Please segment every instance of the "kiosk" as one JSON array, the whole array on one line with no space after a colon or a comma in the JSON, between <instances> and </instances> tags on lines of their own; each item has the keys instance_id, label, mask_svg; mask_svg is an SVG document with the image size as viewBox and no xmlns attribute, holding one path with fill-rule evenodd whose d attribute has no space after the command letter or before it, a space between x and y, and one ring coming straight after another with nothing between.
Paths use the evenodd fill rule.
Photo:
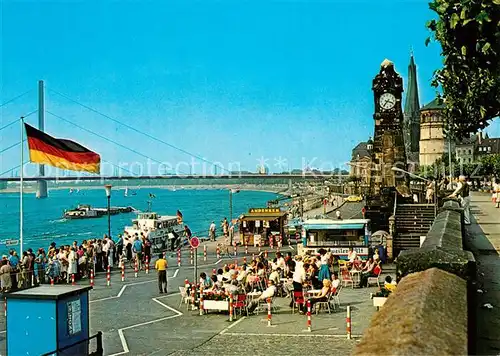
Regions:
<instances>
[{"instance_id":1,"label":"kiosk","mask_svg":"<svg viewBox=\"0 0 500 356\"><path fill-rule=\"evenodd\" d=\"M256 245L264 246L268 244L270 237L274 237L278 235L282 237L284 236L284 226L286 225L287 217L287 211L281 211L280 208L251 208L247 214L242 214L239 218L239 226L240 240L241 244Z\"/></svg>"},{"instance_id":2,"label":"kiosk","mask_svg":"<svg viewBox=\"0 0 500 356\"><path fill-rule=\"evenodd\" d=\"M54 353L54 355L88 355L89 323L89 302L88 291L93 288L89 286L53 286L44 285L27 289L16 292L5 294L7 305L6 336L6 347L8 355L43 355L64 349L63 352Z\"/></svg>"}]
</instances>

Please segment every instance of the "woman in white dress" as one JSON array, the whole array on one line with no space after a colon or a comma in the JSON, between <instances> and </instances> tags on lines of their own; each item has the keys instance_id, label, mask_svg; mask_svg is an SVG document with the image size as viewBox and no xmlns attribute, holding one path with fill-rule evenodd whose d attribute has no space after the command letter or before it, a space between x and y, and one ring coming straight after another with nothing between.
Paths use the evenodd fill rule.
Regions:
<instances>
[{"instance_id":1,"label":"woman in white dress","mask_svg":"<svg viewBox=\"0 0 500 356\"><path fill-rule=\"evenodd\" d=\"M496 207L496 208L500 208L500 182L498 179L494 178L493 177L492 188L492 200Z\"/></svg>"},{"instance_id":2,"label":"woman in white dress","mask_svg":"<svg viewBox=\"0 0 500 356\"><path fill-rule=\"evenodd\" d=\"M74 247L72 247L68 256L68 268L67 279L67 283L70 283L72 277L70 277L74 274L76 279L77 269L77 264L78 260L76 252Z\"/></svg>"}]
</instances>

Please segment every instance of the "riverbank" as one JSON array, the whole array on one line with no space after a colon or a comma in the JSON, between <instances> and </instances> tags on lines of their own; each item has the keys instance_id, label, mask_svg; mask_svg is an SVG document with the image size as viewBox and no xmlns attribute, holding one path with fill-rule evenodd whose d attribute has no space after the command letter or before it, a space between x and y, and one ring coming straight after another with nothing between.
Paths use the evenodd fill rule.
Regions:
<instances>
[{"instance_id":1,"label":"riverbank","mask_svg":"<svg viewBox=\"0 0 500 356\"><path fill-rule=\"evenodd\" d=\"M161 189L173 191L186 190L221 190L236 189L242 191L255 191L280 194L288 188L288 186L273 186L251 185L246 184L243 186L235 184L228 185L188 185L179 187L170 185L125 185L115 186L112 190L125 190L127 187L129 190L150 189ZM50 195L50 191L68 190L72 189L77 190L102 190L104 186L100 186L60 185L62 186L50 187L48 189ZM0 190L0 194L11 194L19 192L19 187L7 187L7 188ZM37 189L36 186L24 186L24 194L35 194Z\"/></svg>"}]
</instances>

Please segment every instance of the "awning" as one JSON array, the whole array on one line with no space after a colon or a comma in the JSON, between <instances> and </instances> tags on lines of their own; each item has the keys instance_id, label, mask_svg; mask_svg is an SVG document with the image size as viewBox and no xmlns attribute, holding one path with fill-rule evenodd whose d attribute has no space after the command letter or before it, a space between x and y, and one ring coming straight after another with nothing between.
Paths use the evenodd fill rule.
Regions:
<instances>
[{"instance_id":1,"label":"awning","mask_svg":"<svg viewBox=\"0 0 500 356\"><path fill-rule=\"evenodd\" d=\"M304 224L303 227L307 230L351 230L364 229L365 225L363 224Z\"/></svg>"},{"instance_id":2,"label":"awning","mask_svg":"<svg viewBox=\"0 0 500 356\"><path fill-rule=\"evenodd\" d=\"M256 220L270 221L278 219L282 216L278 215L270 216L268 215L245 215L238 220L243 221L258 221Z\"/></svg>"}]
</instances>

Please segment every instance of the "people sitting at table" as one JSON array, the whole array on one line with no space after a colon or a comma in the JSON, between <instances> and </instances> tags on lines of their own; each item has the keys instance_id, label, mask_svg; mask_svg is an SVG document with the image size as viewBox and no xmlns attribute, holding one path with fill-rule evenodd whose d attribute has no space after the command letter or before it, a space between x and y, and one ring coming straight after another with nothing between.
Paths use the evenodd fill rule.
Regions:
<instances>
[{"instance_id":1,"label":"people sitting at table","mask_svg":"<svg viewBox=\"0 0 500 356\"><path fill-rule=\"evenodd\" d=\"M207 289L211 287L212 285L212 280L207 276L205 272L202 272L200 275L200 281L199 279L200 287Z\"/></svg>"},{"instance_id":2,"label":"people sitting at table","mask_svg":"<svg viewBox=\"0 0 500 356\"><path fill-rule=\"evenodd\" d=\"M218 282L222 283L223 277L223 269L218 269L217 274L217 278Z\"/></svg>"},{"instance_id":3,"label":"people sitting at table","mask_svg":"<svg viewBox=\"0 0 500 356\"><path fill-rule=\"evenodd\" d=\"M286 267L285 260L282 256L280 252L277 252L276 254L276 258L274 259L272 264L272 268L280 268L280 269L282 272L285 268Z\"/></svg>"},{"instance_id":4,"label":"people sitting at table","mask_svg":"<svg viewBox=\"0 0 500 356\"><path fill-rule=\"evenodd\" d=\"M276 268L276 264L274 267L273 265L273 270L269 276L269 280L273 280L274 284L277 285L279 284L280 280L281 272L281 268L277 267Z\"/></svg>"},{"instance_id":5,"label":"people sitting at table","mask_svg":"<svg viewBox=\"0 0 500 356\"><path fill-rule=\"evenodd\" d=\"M375 266L376 268L377 264L374 260L373 257L370 257L363 268L362 267L362 272L360 278L360 282L359 286L362 287L367 287L368 278L373 277L377 276L376 275Z\"/></svg>"},{"instance_id":6,"label":"people sitting at table","mask_svg":"<svg viewBox=\"0 0 500 356\"><path fill-rule=\"evenodd\" d=\"M377 293L371 295L371 298L376 297L388 297L390 294L396 290L397 284L395 281L393 281L391 276L387 276L385 279L384 284Z\"/></svg>"},{"instance_id":7,"label":"people sitting at table","mask_svg":"<svg viewBox=\"0 0 500 356\"><path fill-rule=\"evenodd\" d=\"M332 276L332 289L333 287L336 291L341 283L340 278L339 280L338 273L336 272L334 272Z\"/></svg>"},{"instance_id":8,"label":"people sitting at table","mask_svg":"<svg viewBox=\"0 0 500 356\"><path fill-rule=\"evenodd\" d=\"M273 298L276 293L276 287L273 281L269 279L267 289L256 299L250 302L250 303L248 307L248 312L251 313L255 310L261 301L265 301L269 298Z\"/></svg>"},{"instance_id":9,"label":"people sitting at table","mask_svg":"<svg viewBox=\"0 0 500 356\"><path fill-rule=\"evenodd\" d=\"M326 302L331 291L332 282L328 279L324 279L322 285L323 283L323 286L320 293L309 298L311 306L311 312L313 311L314 307L315 304L319 302ZM307 302L304 306L304 312L308 311L307 310Z\"/></svg>"}]
</instances>

